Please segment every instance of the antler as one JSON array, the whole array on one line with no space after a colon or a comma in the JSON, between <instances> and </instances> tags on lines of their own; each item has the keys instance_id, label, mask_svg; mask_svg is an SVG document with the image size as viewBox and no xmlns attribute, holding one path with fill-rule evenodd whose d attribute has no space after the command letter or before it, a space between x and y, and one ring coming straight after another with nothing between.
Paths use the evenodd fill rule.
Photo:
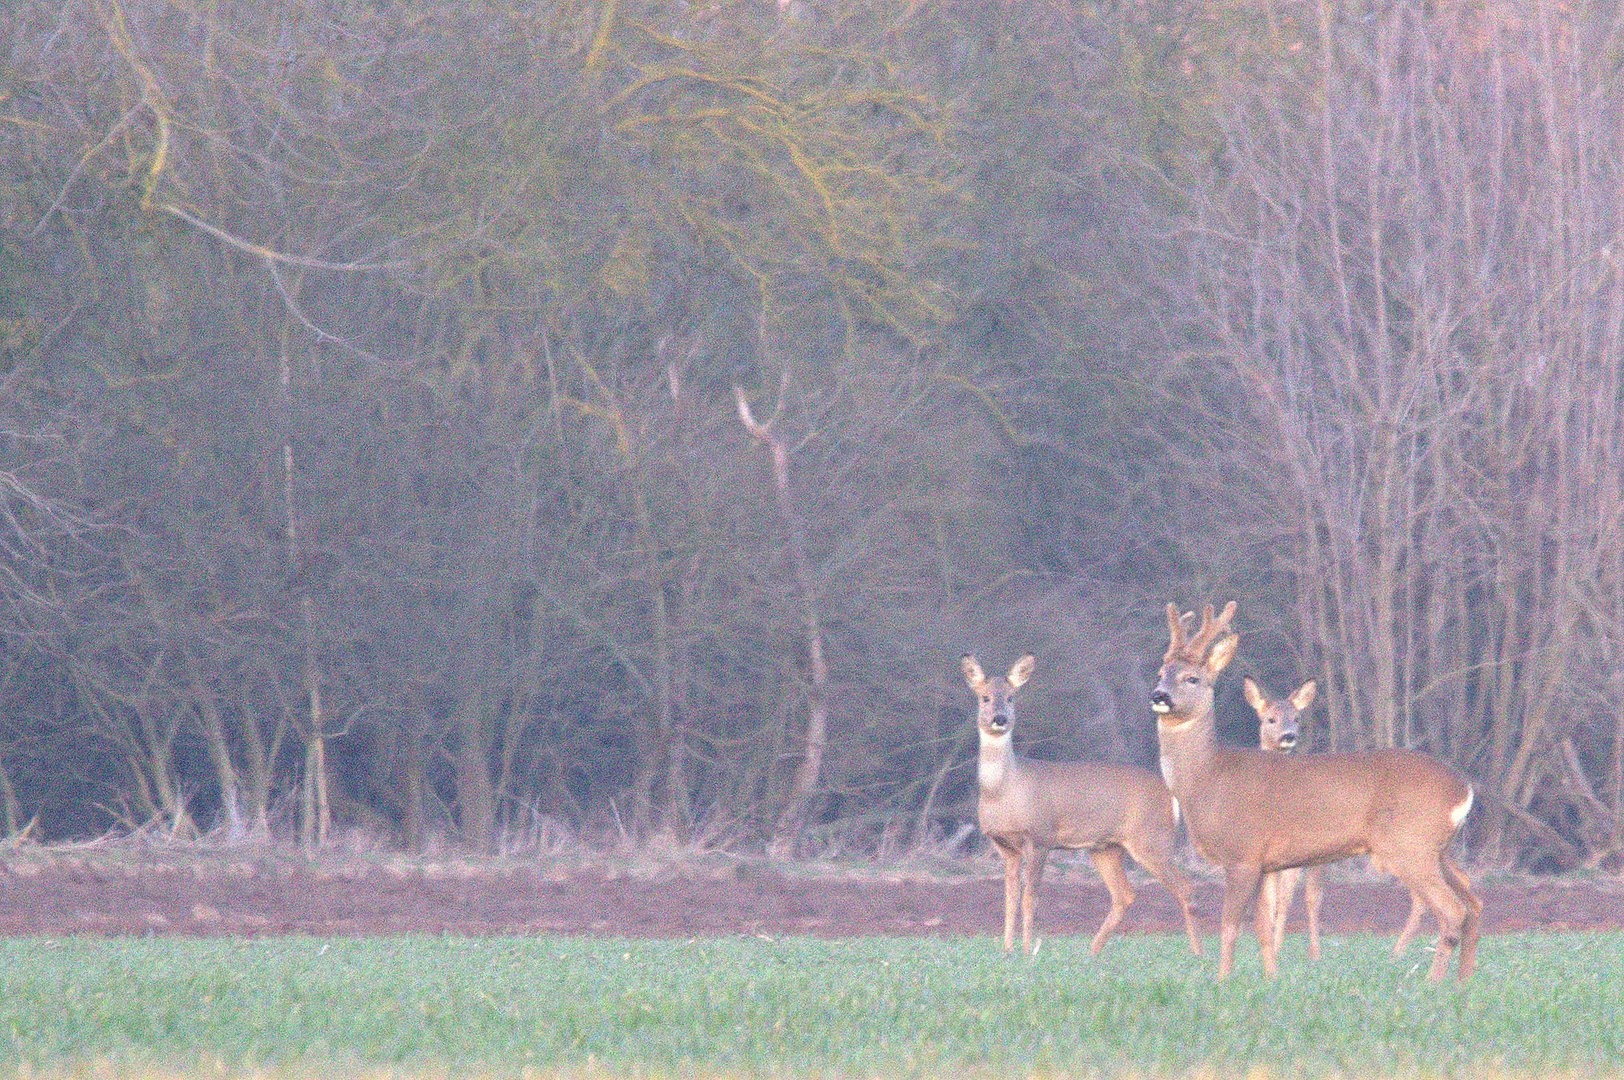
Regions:
<instances>
[{"instance_id":1,"label":"antler","mask_svg":"<svg viewBox=\"0 0 1624 1080\"><path fill-rule=\"evenodd\" d=\"M1180 614L1176 605L1169 603L1167 609L1170 637L1170 644L1167 657L1171 658L1176 654L1201 660L1205 659L1206 653L1215 640L1227 630L1236 610L1236 601L1230 601L1215 619L1212 604L1206 604L1203 609L1201 625L1193 635L1189 635L1189 627L1194 621L1194 612Z\"/></svg>"},{"instance_id":2,"label":"antler","mask_svg":"<svg viewBox=\"0 0 1624 1080\"><path fill-rule=\"evenodd\" d=\"M1189 647L1199 654L1204 655L1210 645L1227 629L1236 609L1236 601L1230 601L1215 621L1213 605L1209 604L1204 605L1201 628L1189 643Z\"/></svg>"},{"instance_id":3,"label":"antler","mask_svg":"<svg viewBox=\"0 0 1624 1080\"><path fill-rule=\"evenodd\" d=\"M1170 645L1167 655L1169 659L1181 650L1184 644L1187 627L1185 617L1180 615L1178 607L1170 601L1166 606L1166 613L1170 637Z\"/></svg>"}]
</instances>

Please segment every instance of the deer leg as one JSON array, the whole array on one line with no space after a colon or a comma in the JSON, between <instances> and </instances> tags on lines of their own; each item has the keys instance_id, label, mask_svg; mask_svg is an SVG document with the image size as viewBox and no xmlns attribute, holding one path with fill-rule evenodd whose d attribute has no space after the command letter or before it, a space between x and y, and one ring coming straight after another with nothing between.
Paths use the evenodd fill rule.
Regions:
<instances>
[{"instance_id":1,"label":"deer leg","mask_svg":"<svg viewBox=\"0 0 1624 1080\"><path fill-rule=\"evenodd\" d=\"M1399 876L1401 881L1414 893L1419 895L1438 917L1439 935L1429 976L1434 983L1446 978L1451 953L1461 941L1470 908L1443 872L1444 856L1441 852L1432 857L1422 856L1407 863L1399 859L1384 860ZM1474 918L1472 927L1474 954L1476 926Z\"/></svg>"},{"instance_id":2,"label":"deer leg","mask_svg":"<svg viewBox=\"0 0 1624 1080\"><path fill-rule=\"evenodd\" d=\"M1279 909L1289 904L1289 897L1284 893L1283 882L1277 882L1276 893L1276 906L1272 909L1265 901L1264 892L1268 889L1269 881L1276 874L1264 874L1260 881L1259 894L1254 913L1254 930L1259 942L1261 959L1265 977L1273 978L1276 974L1278 947L1276 935L1276 915Z\"/></svg>"},{"instance_id":3,"label":"deer leg","mask_svg":"<svg viewBox=\"0 0 1624 1080\"><path fill-rule=\"evenodd\" d=\"M1323 885L1320 866L1304 868L1304 891L1309 933L1309 956L1311 960L1318 960L1321 955L1319 914L1323 898Z\"/></svg>"},{"instance_id":4,"label":"deer leg","mask_svg":"<svg viewBox=\"0 0 1624 1080\"><path fill-rule=\"evenodd\" d=\"M1419 929L1426 906L1420 895L1412 892L1410 910L1405 924L1395 942L1392 952L1394 958L1401 956L1415 936Z\"/></svg>"},{"instance_id":5,"label":"deer leg","mask_svg":"<svg viewBox=\"0 0 1624 1080\"><path fill-rule=\"evenodd\" d=\"M1275 952L1279 951L1283 945L1290 908L1294 901L1296 892L1304 872L1301 868L1289 868L1266 874L1260 895L1260 909L1266 908L1270 916L1269 925Z\"/></svg>"},{"instance_id":6,"label":"deer leg","mask_svg":"<svg viewBox=\"0 0 1624 1080\"><path fill-rule=\"evenodd\" d=\"M1288 917L1303 872L1301 868L1290 868L1266 874L1260 894L1260 908L1266 908L1270 916L1269 924L1275 952L1279 951L1283 945Z\"/></svg>"},{"instance_id":7,"label":"deer leg","mask_svg":"<svg viewBox=\"0 0 1624 1080\"><path fill-rule=\"evenodd\" d=\"M1135 899L1135 894L1125 873L1122 860L1123 849L1114 845L1108 845L1090 850L1090 855L1111 897L1111 908L1091 942L1091 952L1096 955L1100 952L1109 936L1119 925L1127 909Z\"/></svg>"},{"instance_id":8,"label":"deer leg","mask_svg":"<svg viewBox=\"0 0 1624 1080\"><path fill-rule=\"evenodd\" d=\"M1466 908L1461 930L1458 979L1463 981L1469 978L1475 968L1475 961L1481 922L1482 902L1471 890L1469 880L1444 851L1439 857L1440 868L1447 882Z\"/></svg>"},{"instance_id":9,"label":"deer leg","mask_svg":"<svg viewBox=\"0 0 1624 1080\"><path fill-rule=\"evenodd\" d=\"M999 841L995 844L1004 862L1004 948L1006 953L1012 951L1014 943L1014 933L1020 889L1020 879L1022 864L1021 848Z\"/></svg>"},{"instance_id":10,"label":"deer leg","mask_svg":"<svg viewBox=\"0 0 1624 1080\"><path fill-rule=\"evenodd\" d=\"M1395 959L1402 955L1419 930L1427 905L1420 894L1412 889L1410 911L1405 924L1394 944L1392 955ZM1392 873L1376 856L1372 855L1370 859L1371 868L1380 873Z\"/></svg>"},{"instance_id":11,"label":"deer leg","mask_svg":"<svg viewBox=\"0 0 1624 1080\"><path fill-rule=\"evenodd\" d=\"M1200 956L1202 952L1201 938L1195 923L1191 902L1191 887L1189 881L1171 858L1171 850L1144 850L1138 845L1130 842L1124 845L1127 852L1141 866L1165 886L1175 897L1181 908L1192 955Z\"/></svg>"},{"instance_id":12,"label":"deer leg","mask_svg":"<svg viewBox=\"0 0 1624 1080\"><path fill-rule=\"evenodd\" d=\"M1226 879L1221 918L1218 980L1226 979L1232 970L1235 943L1239 936L1242 921L1256 903L1262 880L1262 873L1259 865L1230 865L1225 868Z\"/></svg>"},{"instance_id":13,"label":"deer leg","mask_svg":"<svg viewBox=\"0 0 1624 1080\"><path fill-rule=\"evenodd\" d=\"M1032 932L1036 895L1041 880L1048 851L1042 848L1036 848L1029 840L1024 846L1025 877L1023 892L1022 928L1023 948L1026 955L1032 955Z\"/></svg>"},{"instance_id":14,"label":"deer leg","mask_svg":"<svg viewBox=\"0 0 1624 1080\"><path fill-rule=\"evenodd\" d=\"M1276 950L1283 943L1285 914L1281 906L1282 877L1285 872L1277 871L1264 874L1260 885L1257 909L1259 926L1267 922L1271 927Z\"/></svg>"}]
</instances>

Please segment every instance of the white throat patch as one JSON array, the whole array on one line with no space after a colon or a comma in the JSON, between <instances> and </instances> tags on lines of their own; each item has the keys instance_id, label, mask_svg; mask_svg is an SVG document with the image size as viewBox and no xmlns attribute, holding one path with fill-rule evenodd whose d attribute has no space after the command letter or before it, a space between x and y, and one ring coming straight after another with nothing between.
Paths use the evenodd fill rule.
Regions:
<instances>
[{"instance_id":1,"label":"white throat patch","mask_svg":"<svg viewBox=\"0 0 1624 1080\"><path fill-rule=\"evenodd\" d=\"M983 752L978 762L978 776L980 787L986 790L996 789L1002 784L1005 773L1005 757L1009 750L1010 734L1008 730L1000 734L990 734L983 730L981 734L981 745ZM994 751L991 755L985 752L989 750Z\"/></svg>"}]
</instances>

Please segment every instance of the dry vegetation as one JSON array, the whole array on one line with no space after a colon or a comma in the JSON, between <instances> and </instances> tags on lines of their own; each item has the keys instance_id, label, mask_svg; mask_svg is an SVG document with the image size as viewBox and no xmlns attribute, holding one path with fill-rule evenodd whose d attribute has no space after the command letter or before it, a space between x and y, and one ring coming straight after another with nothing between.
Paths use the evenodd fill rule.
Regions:
<instances>
[{"instance_id":1,"label":"dry vegetation","mask_svg":"<svg viewBox=\"0 0 1624 1080\"><path fill-rule=\"evenodd\" d=\"M1620 12L1565 0L1022 3L762 0L400 4L17 0L0 8L0 833L52 842L116 831L289 837L315 850L360 830L415 853L445 837L486 852L565 823L572 835L750 851L907 850L955 836L969 818L971 731L955 658L1039 655L1025 728L1034 754L1152 761L1146 694L1164 602L1235 596L1244 643L1236 667L1272 691L1321 679L1308 747L1412 745L1447 759L1479 788L1468 847L1488 867L1616 872L1624 855L1624 206ZM1218 702L1238 736L1249 721L1233 687Z\"/></svg>"}]
</instances>

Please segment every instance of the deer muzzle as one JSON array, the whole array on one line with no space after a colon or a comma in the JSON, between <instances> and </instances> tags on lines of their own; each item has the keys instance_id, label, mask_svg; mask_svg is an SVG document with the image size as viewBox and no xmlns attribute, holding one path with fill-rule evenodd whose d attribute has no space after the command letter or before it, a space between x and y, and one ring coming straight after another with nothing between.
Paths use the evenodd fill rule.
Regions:
<instances>
[{"instance_id":1,"label":"deer muzzle","mask_svg":"<svg viewBox=\"0 0 1624 1080\"><path fill-rule=\"evenodd\" d=\"M1171 712L1173 707L1173 701L1171 696L1166 690L1158 689L1151 694L1150 707L1152 712L1158 714L1165 714Z\"/></svg>"}]
</instances>

